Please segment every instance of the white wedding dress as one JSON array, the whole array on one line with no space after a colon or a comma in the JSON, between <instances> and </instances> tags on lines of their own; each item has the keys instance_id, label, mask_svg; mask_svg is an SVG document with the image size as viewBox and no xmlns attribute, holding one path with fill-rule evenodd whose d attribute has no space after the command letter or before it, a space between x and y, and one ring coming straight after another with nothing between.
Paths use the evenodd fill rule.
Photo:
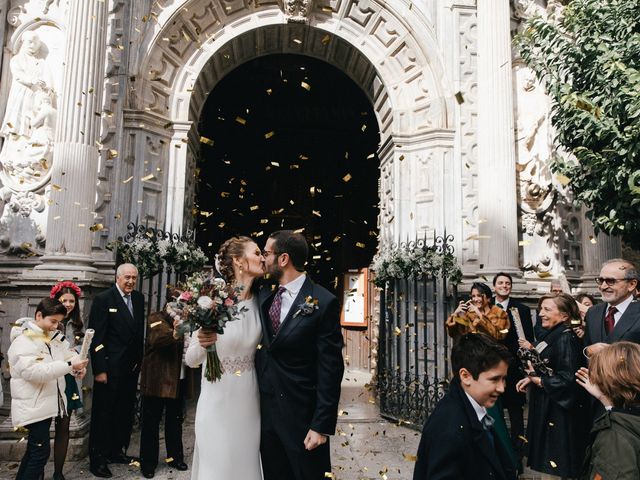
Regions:
<instances>
[{"instance_id":1,"label":"white wedding dress","mask_svg":"<svg viewBox=\"0 0 640 480\"><path fill-rule=\"evenodd\" d=\"M259 317L256 297L239 303L248 309L238 319L227 323L224 334L217 337L217 352L224 369L221 379L212 383L204 377L204 365L200 394L197 406L195 422L195 444L191 480L262 480L260 457L260 415L259 392L254 361L256 350L262 335L261 323ZM185 363L191 367L196 367L206 362L206 350L201 347L194 331L185 356Z\"/></svg>"}]
</instances>

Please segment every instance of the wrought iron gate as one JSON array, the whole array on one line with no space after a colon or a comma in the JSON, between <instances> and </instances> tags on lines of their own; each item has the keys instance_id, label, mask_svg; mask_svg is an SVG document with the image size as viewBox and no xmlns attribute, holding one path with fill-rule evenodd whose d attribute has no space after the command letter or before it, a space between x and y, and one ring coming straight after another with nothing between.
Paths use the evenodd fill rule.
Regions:
<instances>
[{"instance_id":1,"label":"wrought iron gate","mask_svg":"<svg viewBox=\"0 0 640 480\"><path fill-rule=\"evenodd\" d=\"M457 290L452 284L449 292L446 275L420 275L394 279L387 282L380 295L378 386L381 415L417 429L421 428L425 420L447 389L450 376L449 358L450 342L445 330L445 321L456 302ZM399 245L405 252L413 252L417 249L431 249L441 253L453 253L452 236L437 237L433 245L428 245L422 240Z\"/></svg>"}]
</instances>

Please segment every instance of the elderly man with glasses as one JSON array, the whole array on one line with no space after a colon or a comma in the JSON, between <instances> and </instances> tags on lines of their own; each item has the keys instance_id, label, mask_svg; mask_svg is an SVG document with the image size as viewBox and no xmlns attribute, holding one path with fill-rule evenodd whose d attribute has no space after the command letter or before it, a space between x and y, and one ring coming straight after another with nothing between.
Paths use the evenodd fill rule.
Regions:
<instances>
[{"instance_id":1,"label":"elderly man with glasses","mask_svg":"<svg viewBox=\"0 0 640 480\"><path fill-rule=\"evenodd\" d=\"M585 315L586 327L584 341L586 346L585 353L589 356L602 349L608 344L623 340L630 341L640 344L640 303L634 300L634 294L638 285L638 271L634 264L624 259L613 259L604 263L599 276L596 280L604 302L590 308Z\"/></svg>"}]
</instances>

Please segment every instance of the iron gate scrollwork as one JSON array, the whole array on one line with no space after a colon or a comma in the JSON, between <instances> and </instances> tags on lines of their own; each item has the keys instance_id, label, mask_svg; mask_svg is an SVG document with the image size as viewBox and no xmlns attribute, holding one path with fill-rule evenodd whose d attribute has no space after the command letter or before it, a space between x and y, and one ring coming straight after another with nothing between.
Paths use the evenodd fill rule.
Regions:
<instances>
[{"instance_id":1,"label":"iron gate scrollwork","mask_svg":"<svg viewBox=\"0 0 640 480\"><path fill-rule=\"evenodd\" d=\"M456 302L457 292L455 285L449 285L446 273L442 268L438 274L407 275L387 280L380 294L378 386L381 416L402 423L419 430L447 389L451 373L449 363L450 342L445 329L445 321ZM424 240L404 243L393 247L409 257L429 250L433 253L453 259L452 235L436 238L431 246Z\"/></svg>"}]
</instances>

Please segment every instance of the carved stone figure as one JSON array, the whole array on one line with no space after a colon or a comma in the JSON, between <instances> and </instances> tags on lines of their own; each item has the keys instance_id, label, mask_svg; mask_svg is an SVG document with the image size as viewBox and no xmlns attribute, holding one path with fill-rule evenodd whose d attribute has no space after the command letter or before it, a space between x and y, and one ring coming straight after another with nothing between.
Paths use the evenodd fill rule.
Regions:
<instances>
[{"instance_id":1,"label":"carved stone figure","mask_svg":"<svg viewBox=\"0 0 640 480\"><path fill-rule=\"evenodd\" d=\"M308 22L308 18L313 5L313 0L284 0L284 12L288 22L293 23L304 23Z\"/></svg>"},{"instance_id":2,"label":"carved stone figure","mask_svg":"<svg viewBox=\"0 0 640 480\"><path fill-rule=\"evenodd\" d=\"M21 189L25 186L40 184L48 171L52 156L56 114L53 76L46 62L45 49L36 32L28 31L22 35L22 44L18 53L11 59L10 66L12 81L4 118L0 127L0 136L4 138L0 159L3 169L3 180L11 186Z\"/></svg>"}]
</instances>

